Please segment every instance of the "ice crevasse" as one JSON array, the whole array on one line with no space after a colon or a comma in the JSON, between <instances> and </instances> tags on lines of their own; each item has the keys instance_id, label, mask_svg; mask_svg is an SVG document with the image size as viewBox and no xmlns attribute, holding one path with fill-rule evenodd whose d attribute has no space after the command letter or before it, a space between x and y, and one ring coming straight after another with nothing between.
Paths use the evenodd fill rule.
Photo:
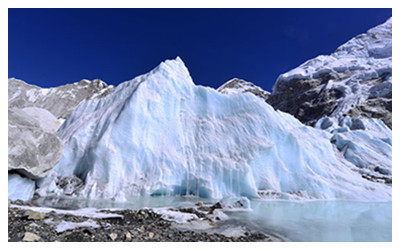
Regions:
<instances>
[{"instance_id":1,"label":"ice crevasse","mask_svg":"<svg viewBox=\"0 0 400 250\"><path fill-rule=\"evenodd\" d=\"M227 95L221 94L212 88L195 85L180 57L174 60L167 60L150 72L120 84L107 97L87 101L80 104L67 119L57 133L65 144L62 158L56 167L43 179L38 182L40 195L69 195L87 198L110 198L121 202L132 196L145 195L191 195L216 198L241 196L292 199L341 199L364 200L391 200L391 187L385 184L368 181L362 178L351 163L345 160L330 142L330 134L325 131L305 126L291 115L275 110L261 99L250 93Z\"/></svg>"}]
</instances>

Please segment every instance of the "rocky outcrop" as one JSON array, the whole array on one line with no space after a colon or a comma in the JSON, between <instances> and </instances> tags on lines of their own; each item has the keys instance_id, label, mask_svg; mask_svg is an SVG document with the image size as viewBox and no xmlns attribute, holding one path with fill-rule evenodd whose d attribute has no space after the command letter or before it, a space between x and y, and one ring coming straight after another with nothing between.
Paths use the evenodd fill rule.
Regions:
<instances>
[{"instance_id":1,"label":"rocky outcrop","mask_svg":"<svg viewBox=\"0 0 400 250\"><path fill-rule=\"evenodd\" d=\"M235 78L234 78L221 85L217 90L217 91L223 94L228 94L245 93L249 92L266 101L268 98L270 94L268 91L266 91L250 82L245 81L241 79Z\"/></svg>"},{"instance_id":2,"label":"rocky outcrop","mask_svg":"<svg viewBox=\"0 0 400 250\"><path fill-rule=\"evenodd\" d=\"M85 100L103 97L113 90L114 86L109 85L98 79L92 81L86 80L82 80L72 84L68 84L52 88L42 88L28 84L21 80L10 78L8 81L8 104L9 108L16 107L16 108L33 107L37 107L45 109L51 112L57 119L61 118L65 120L79 103Z\"/></svg>"},{"instance_id":3,"label":"rocky outcrop","mask_svg":"<svg viewBox=\"0 0 400 250\"><path fill-rule=\"evenodd\" d=\"M8 116L8 171L17 172L23 176L33 179L41 178L45 176L47 172L57 164L62 155L63 145L60 139L54 134L58 128L59 122L49 111L39 108L32 107L23 109L13 108L9 109Z\"/></svg>"},{"instance_id":4,"label":"rocky outcrop","mask_svg":"<svg viewBox=\"0 0 400 250\"><path fill-rule=\"evenodd\" d=\"M355 117L377 118L382 120L391 129L392 119L392 22L391 18L383 24L371 29L367 33L359 35L339 47L335 52L330 55L319 56L306 62L298 67L284 74L280 75L267 102L277 109L290 113L307 125L313 125L321 118L327 116L338 118L346 116Z\"/></svg>"},{"instance_id":5,"label":"rocky outcrop","mask_svg":"<svg viewBox=\"0 0 400 250\"><path fill-rule=\"evenodd\" d=\"M103 97L113 90L113 86L109 86L100 80L95 80L91 81L85 80L72 84L68 84L54 88L42 88L29 84L11 77L8 81L8 164L9 178L8 182L9 188L9 199L15 200L16 199L29 200L33 195L35 188L35 180L42 178L56 165L62 156L63 148L63 143L55 134L64 119L66 119L76 106L84 100Z\"/></svg>"}]
</instances>

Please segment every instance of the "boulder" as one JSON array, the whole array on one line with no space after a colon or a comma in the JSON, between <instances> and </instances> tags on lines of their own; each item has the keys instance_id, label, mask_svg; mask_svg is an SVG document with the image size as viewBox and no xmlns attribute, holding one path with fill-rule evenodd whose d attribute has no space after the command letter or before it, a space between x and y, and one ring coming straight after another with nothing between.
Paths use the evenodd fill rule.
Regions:
<instances>
[{"instance_id":1,"label":"boulder","mask_svg":"<svg viewBox=\"0 0 400 250\"><path fill-rule=\"evenodd\" d=\"M118 235L116 233L113 233L109 234L110 239L113 241L115 241L117 239Z\"/></svg>"},{"instance_id":2,"label":"boulder","mask_svg":"<svg viewBox=\"0 0 400 250\"><path fill-rule=\"evenodd\" d=\"M26 231L24 238L21 240L28 242L33 242L38 241L40 240L40 236L37 235L33 233L27 232Z\"/></svg>"},{"instance_id":3,"label":"boulder","mask_svg":"<svg viewBox=\"0 0 400 250\"><path fill-rule=\"evenodd\" d=\"M26 215L28 219L33 220L41 220L45 218L46 217L46 213L36 212L38 211L27 210L24 214L25 217Z\"/></svg>"},{"instance_id":4,"label":"boulder","mask_svg":"<svg viewBox=\"0 0 400 250\"><path fill-rule=\"evenodd\" d=\"M61 141L57 136L53 134L57 129L59 124L56 118L49 112L43 109L37 108L23 108L25 109L10 108L8 114L8 171L16 172L24 176L32 179L36 179L44 177L50 169L56 165L62 156L63 149L63 145Z\"/></svg>"}]
</instances>

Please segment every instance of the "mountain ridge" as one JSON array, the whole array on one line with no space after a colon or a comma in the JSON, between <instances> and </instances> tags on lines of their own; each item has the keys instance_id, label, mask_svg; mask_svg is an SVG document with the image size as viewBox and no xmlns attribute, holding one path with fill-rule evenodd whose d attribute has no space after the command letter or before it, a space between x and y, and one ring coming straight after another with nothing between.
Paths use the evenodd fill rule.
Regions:
<instances>
[{"instance_id":1,"label":"mountain ridge","mask_svg":"<svg viewBox=\"0 0 400 250\"><path fill-rule=\"evenodd\" d=\"M268 102L277 109L290 113L306 124L314 125L320 119L326 116L338 119L344 116L374 118L381 119L391 129L392 105L392 53L392 21L390 17L386 22L370 29L365 33L357 36L340 46L330 55L322 55L309 60L297 67L279 76L273 88Z\"/></svg>"}]
</instances>

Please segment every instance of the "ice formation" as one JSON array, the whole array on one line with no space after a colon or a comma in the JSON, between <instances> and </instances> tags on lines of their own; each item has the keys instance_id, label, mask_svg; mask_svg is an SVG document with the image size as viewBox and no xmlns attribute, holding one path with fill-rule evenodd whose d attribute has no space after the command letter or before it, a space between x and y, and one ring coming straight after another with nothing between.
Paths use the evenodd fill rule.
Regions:
<instances>
[{"instance_id":1,"label":"ice formation","mask_svg":"<svg viewBox=\"0 0 400 250\"><path fill-rule=\"evenodd\" d=\"M24 201L29 200L33 197L35 190L35 181L32 180L21 176L17 174L8 174L8 199L12 200L16 200L19 199Z\"/></svg>"},{"instance_id":2,"label":"ice formation","mask_svg":"<svg viewBox=\"0 0 400 250\"><path fill-rule=\"evenodd\" d=\"M354 165L341 156L339 151L329 142L332 136L329 132L306 126L289 114L275 110L263 100L250 93L234 95L224 95L211 88L195 85L182 61L178 58L164 62L147 74L121 84L104 98L91 100L81 103L66 120L57 133L65 143L62 159L47 177L38 182L40 195L69 195L87 198L104 198L122 201L132 196L145 195L193 195L204 197L221 198L225 196L237 196L291 199L340 199L363 200L391 200L391 186L366 180L354 169Z\"/></svg>"},{"instance_id":3,"label":"ice formation","mask_svg":"<svg viewBox=\"0 0 400 250\"><path fill-rule=\"evenodd\" d=\"M346 117L338 119L328 117L324 117L315 124L315 127L332 133L331 141L343 155L345 159L352 163L363 177L372 181L387 183L392 183L392 132L380 119L354 118Z\"/></svg>"}]
</instances>

